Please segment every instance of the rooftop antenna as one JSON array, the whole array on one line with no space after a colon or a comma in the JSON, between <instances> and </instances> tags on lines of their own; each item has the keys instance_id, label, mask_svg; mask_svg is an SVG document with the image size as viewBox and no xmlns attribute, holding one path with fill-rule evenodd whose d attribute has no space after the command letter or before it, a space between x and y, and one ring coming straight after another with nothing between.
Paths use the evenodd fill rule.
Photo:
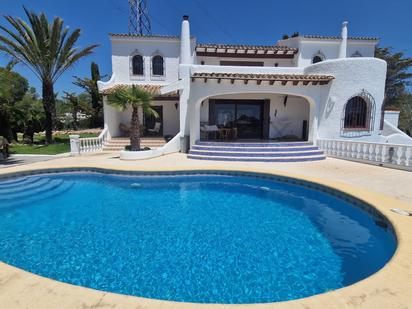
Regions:
<instances>
[{"instance_id":1,"label":"rooftop antenna","mask_svg":"<svg viewBox=\"0 0 412 309\"><path fill-rule=\"evenodd\" d=\"M148 10L147 0L128 0L130 9L129 16L129 34L136 35L146 35L151 34L151 26L149 17Z\"/></svg>"}]
</instances>

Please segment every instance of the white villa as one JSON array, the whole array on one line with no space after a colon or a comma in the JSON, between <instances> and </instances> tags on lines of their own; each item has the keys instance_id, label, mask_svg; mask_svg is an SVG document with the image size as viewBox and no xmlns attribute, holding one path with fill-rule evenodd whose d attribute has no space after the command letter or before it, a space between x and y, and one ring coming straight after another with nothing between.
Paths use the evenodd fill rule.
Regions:
<instances>
[{"instance_id":1,"label":"white villa","mask_svg":"<svg viewBox=\"0 0 412 309\"><path fill-rule=\"evenodd\" d=\"M374 57L374 51L379 39L367 37L347 37L347 23L343 22L341 36L315 36L301 35L282 40L270 46L257 45L199 44L190 33L188 16L184 16L180 36L110 34L112 46L112 76L108 82L99 82L99 89L105 96L118 87L137 85L151 92L154 96L153 105L160 115L158 119L140 114L147 135L170 137L167 144L151 152L151 156L180 151L189 153L189 158L258 161L298 161L292 152L300 147L303 152L298 158L307 160L324 158L323 153L340 156L351 151L351 156L361 159L375 158L383 162L390 156L409 164L411 156L409 149L399 154L384 145L412 144L412 139L397 128L399 112L382 112L386 71L386 62ZM124 135L123 129L130 125L131 110L121 112L106 103L108 99L104 96L105 133L108 140ZM122 158L131 159L142 155L123 151ZM374 145L372 151L368 145Z\"/></svg>"}]
</instances>

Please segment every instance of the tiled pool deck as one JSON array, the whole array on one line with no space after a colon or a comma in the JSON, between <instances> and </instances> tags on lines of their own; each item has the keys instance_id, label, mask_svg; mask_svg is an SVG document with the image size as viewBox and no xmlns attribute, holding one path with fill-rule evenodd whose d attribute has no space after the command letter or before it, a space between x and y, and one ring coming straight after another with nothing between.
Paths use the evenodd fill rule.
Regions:
<instances>
[{"instance_id":1,"label":"tiled pool deck","mask_svg":"<svg viewBox=\"0 0 412 309\"><path fill-rule=\"evenodd\" d=\"M218 170L232 170L262 173L293 177L304 180L317 182L355 196L374 206L392 222L398 237L398 249L391 261L382 270L370 277L351 286L327 293L299 300L267 304L247 305L220 305L181 303L153 300L104 292L67 284L59 282L32 274L0 262L0 308L58 309L63 308L210 308L351 308L412 308L412 217L404 217L391 212L389 208L401 208L412 211L412 172L407 172L329 158L324 161L303 163L243 163L194 160L187 159L185 155L175 154L144 161L119 161L113 154L99 153L73 158L66 158L1 169L0 174L46 169L83 167L130 171Z\"/></svg>"}]
</instances>

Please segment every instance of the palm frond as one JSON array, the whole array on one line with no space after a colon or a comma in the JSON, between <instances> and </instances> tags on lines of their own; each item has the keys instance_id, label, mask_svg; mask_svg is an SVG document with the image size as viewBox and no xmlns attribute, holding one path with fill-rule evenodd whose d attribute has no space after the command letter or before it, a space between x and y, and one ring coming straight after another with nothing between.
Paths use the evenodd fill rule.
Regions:
<instances>
[{"instance_id":1,"label":"palm frond","mask_svg":"<svg viewBox=\"0 0 412 309\"><path fill-rule=\"evenodd\" d=\"M92 45L83 49L77 49L75 45L79 38L81 31L77 29L70 33L68 29L63 27L63 20L56 16L50 23L45 13L37 14L23 7L27 17L28 23L21 19L8 16L3 16L11 27L0 26L0 50L19 60L26 65L42 80L48 80L54 82L70 67L83 57L89 55L97 45Z\"/></svg>"},{"instance_id":2,"label":"palm frond","mask_svg":"<svg viewBox=\"0 0 412 309\"><path fill-rule=\"evenodd\" d=\"M145 90L137 86L133 85L130 87L120 87L115 90L110 94L108 96L108 103L122 110L126 110L128 106L132 106L134 108L141 108L145 114L151 114L158 118L159 116L157 112L151 107L152 95Z\"/></svg>"}]
</instances>

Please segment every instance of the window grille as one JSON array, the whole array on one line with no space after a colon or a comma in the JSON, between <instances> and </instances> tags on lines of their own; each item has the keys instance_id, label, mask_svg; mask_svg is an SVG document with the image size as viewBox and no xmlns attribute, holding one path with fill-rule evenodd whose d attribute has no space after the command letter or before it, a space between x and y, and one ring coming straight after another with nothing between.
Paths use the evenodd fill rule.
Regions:
<instances>
[{"instance_id":1,"label":"window grille","mask_svg":"<svg viewBox=\"0 0 412 309\"><path fill-rule=\"evenodd\" d=\"M135 75L143 75L143 57L140 55L136 55L132 57L132 74Z\"/></svg>"},{"instance_id":2,"label":"window grille","mask_svg":"<svg viewBox=\"0 0 412 309\"><path fill-rule=\"evenodd\" d=\"M375 111L375 102L372 96L366 91L363 89L360 93L355 95L350 98L345 105L343 110L342 123L343 135L354 135L350 132L359 132L368 133L373 131Z\"/></svg>"},{"instance_id":3,"label":"window grille","mask_svg":"<svg viewBox=\"0 0 412 309\"><path fill-rule=\"evenodd\" d=\"M159 56L161 55L157 55L152 58L152 74L155 75L160 75L160 76L164 75L164 64L163 57Z\"/></svg>"}]
</instances>

